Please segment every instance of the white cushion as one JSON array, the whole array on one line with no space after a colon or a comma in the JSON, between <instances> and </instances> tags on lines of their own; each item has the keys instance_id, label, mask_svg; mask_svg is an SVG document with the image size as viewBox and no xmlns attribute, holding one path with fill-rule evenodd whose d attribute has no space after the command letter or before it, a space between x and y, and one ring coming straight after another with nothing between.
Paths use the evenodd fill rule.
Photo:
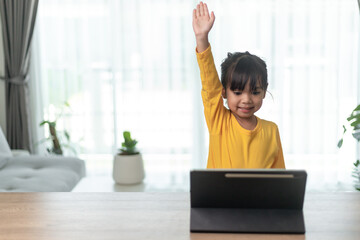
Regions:
<instances>
[{"instance_id":1,"label":"white cushion","mask_svg":"<svg viewBox=\"0 0 360 240\"><path fill-rule=\"evenodd\" d=\"M5 137L1 128L0 126L0 154L2 154L2 155L11 157L12 155L12 153L7 141Z\"/></svg>"},{"instance_id":2,"label":"white cushion","mask_svg":"<svg viewBox=\"0 0 360 240\"><path fill-rule=\"evenodd\" d=\"M30 156L25 156L13 157L11 161L2 169L0 171L0 192L67 192L72 190L81 178L85 176L85 162L77 158L68 157L44 156L37 156L34 155Z\"/></svg>"},{"instance_id":3,"label":"white cushion","mask_svg":"<svg viewBox=\"0 0 360 240\"><path fill-rule=\"evenodd\" d=\"M12 154L13 157L26 156L30 156L30 155L29 151L22 149L13 149L11 150Z\"/></svg>"},{"instance_id":4,"label":"white cushion","mask_svg":"<svg viewBox=\"0 0 360 240\"><path fill-rule=\"evenodd\" d=\"M10 157L9 157L6 155L0 153L0 170L6 165L9 160Z\"/></svg>"}]
</instances>

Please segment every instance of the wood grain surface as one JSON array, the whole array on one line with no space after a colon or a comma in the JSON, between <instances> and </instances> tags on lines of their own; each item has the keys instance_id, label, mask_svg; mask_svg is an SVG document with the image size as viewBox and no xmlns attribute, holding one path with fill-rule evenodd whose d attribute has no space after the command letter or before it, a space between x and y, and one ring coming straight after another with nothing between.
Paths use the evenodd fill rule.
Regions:
<instances>
[{"instance_id":1,"label":"wood grain surface","mask_svg":"<svg viewBox=\"0 0 360 240\"><path fill-rule=\"evenodd\" d=\"M311 239L360 239L360 193L353 192L345 193L306 193L305 199L304 212L306 231L306 235L256 234L213 234L189 233L190 210L189 193L120 193L0 193L0 239L13 240L42 240L75 239L79 240L106 239L125 239L129 240L136 239L167 239L188 239L195 240L210 239L214 240L221 239Z\"/></svg>"}]
</instances>

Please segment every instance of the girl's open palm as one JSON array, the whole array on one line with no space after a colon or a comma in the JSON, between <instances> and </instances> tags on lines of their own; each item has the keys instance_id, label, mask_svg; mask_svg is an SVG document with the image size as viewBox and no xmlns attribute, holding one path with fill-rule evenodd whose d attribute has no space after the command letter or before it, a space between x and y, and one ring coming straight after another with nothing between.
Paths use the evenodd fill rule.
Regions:
<instances>
[{"instance_id":1,"label":"girl's open palm","mask_svg":"<svg viewBox=\"0 0 360 240\"><path fill-rule=\"evenodd\" d=\"M213 25L215 20L215 16L213 12L212 11L210 16L209 11L207 5L202 2L199 2L201 3L197 5L197 8L193 10L193 20L192 25L193 23L193 29L196 37L207 37L207 36L211 29Z\"/></svg>"}]
</instances>

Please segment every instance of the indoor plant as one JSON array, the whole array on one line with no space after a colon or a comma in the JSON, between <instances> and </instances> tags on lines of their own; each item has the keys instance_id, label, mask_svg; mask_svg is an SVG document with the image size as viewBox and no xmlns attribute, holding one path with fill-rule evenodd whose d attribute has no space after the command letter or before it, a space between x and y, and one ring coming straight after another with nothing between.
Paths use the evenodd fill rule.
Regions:
<instances>
[{"instance_id":1,"label":"indoor plant","mask_svg":"<svg viewBox=\"0 0 360 240\"><path fill-rule=\"evenodd\" d=\"M144 172L144 168L142 156L136 147L137 141L131 138L131 135L129 131L123 131L124 142L122 144L122 148L118 149L121 150L114 156L113 169L113 178L117 184L134 184L142 182L145 176Z\"/></svg>"},{"instance_id":2,"label":"indoor plant","mask_svg":"<svg viewBox=\"0 0 360 240\"><path fill-rule=\"evenodd\" d=\"M63 107L60 110L62 111L58 115L55 120L43 120L39 125L39 126L43 126L48 125L49 133L49 137L43 139L38 142L38 144L45 142L47 142L47 144L46 149L48 153L58 155L63 155L64 153L64 149L68 149L69 150L75 155L77 155L77 152L75 148L73 143L71 143L70 136L69 132L65 130L61 131L58 131L56 127L57 126L57 122L62 116L65 107L66 108L70 108L69 102L65 102Z\"/></svg>"},{"instance_id":3,"label":"indoor plant","mask_svg":"<svg viewBox=\"0 0 360 240\"><path fill-rule=\"evenodd\" d=\"M359 142L360 140L360 103L351 113L347 120L350 126L348 126L353 137ZM352 175L355 179L355 189L359 191L360 191L360 160L358 159L352 164L354 164L354 168L352 174ZM340 149L343 143L343 138L341 138L338 143L338 146ZM343 124L343 135L347 132L349 132L345 126Z\"/></svg>"}]
</instances>

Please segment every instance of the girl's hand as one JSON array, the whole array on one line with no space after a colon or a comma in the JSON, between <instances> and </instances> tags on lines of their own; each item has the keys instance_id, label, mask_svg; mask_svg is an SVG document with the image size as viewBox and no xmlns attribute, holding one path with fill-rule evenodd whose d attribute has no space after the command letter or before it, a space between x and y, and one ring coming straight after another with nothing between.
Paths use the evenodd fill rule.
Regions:
<instances>
[{"instance_id":1,"label":"girl's hand","mask_svg":"<svg viewBox=\"0 0 360 240\"><path fill-rule=\"evenodd\" d=\"M213 25L215 20L215 16L213 12L212 11L210 16L209 11L207 7L207 5L202 2L199 2L201 3L197 5L197 8L193 10L193 20L192 24L196 39L198 52L200 52L205 51L209 44L208 39L208 35Z\"/></svg>"}]
</instances>

